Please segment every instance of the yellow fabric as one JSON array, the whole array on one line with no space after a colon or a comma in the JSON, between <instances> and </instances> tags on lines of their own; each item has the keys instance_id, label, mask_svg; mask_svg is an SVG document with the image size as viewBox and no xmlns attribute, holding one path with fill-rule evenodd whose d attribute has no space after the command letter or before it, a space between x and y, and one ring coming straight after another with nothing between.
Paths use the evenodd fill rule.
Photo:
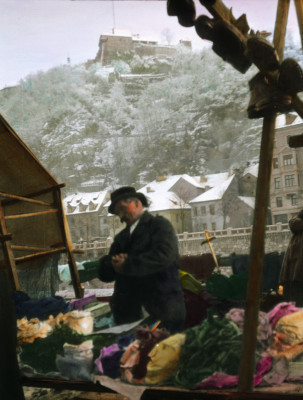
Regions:
<instances>
[{"instance_id":1,"label":"yellow fabric","mask_svg":"<svg viewBox=\"0 0 303 400\"><path fill-rule=\"evenodd\" d=\"M159 384L169 377L174 369L179 359L181 347L185 340L185 334L181 333L171 336L155 345L149 354L150 360L147 365L147 373L145 379L145 383L149 385Z\"/></svg>"},{"instance_id":2,"label":"yellow fabric","mask_svg":"<svg viewBox=\"0 0 303 400\"><path fill-rule=\"evenodd\" d=\"M286 343L290 345L295 345L303 342L303 310L298 311L285 316L279 319L277 323L275 328L277 332L281 332L285 334Z\"/></svg>"},{"instance_id":3,"label":"yellow fabric","mask_svg":"<svg viewBox=\"0 0 303 400\"><path fill-rule=\"evenodd\" d=\"M198 295L202 292L203 288L202 283L189 273L182 270L180 270L180 278L182 285L183 288L192 292Z\"/></svg>"}]
</instances>

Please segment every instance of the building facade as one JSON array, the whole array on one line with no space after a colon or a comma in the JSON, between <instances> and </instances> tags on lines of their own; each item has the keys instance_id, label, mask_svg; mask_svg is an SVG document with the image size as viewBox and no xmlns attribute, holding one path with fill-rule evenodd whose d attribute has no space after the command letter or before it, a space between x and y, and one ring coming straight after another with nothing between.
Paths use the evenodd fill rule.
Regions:
<instances>
[{"instance_id":1,"label":"building facade","mask_svg":"<svg viewBox=\"0 0 303 400\"><path fill-rule=\"evenodd\" d=\"M277 119L277 124L275 134L272 169L270 191L270 205L272 216L272 220L273 224L280 223L286 223L301 210L303 209L303 148L290 148L288 144L288 137L290 136L302 134L303 130L303 122L301 118L281 115Z\"/></svg>"},{"instance_id":2,"label":"building facade","mask_svg":"<svg viewBox=\"0 0 303 400\"><path fill-rule=\"evenodd\" d=\"M78 193L67 196L64 200L64 204L72 241L75 243L82 242L90 242L90 241L108 237L109 233L109 228L107 215L108 213L104 206L108 201L110 196L108 191L99 191L101 192Z\"/></svg>"}]
</instances>

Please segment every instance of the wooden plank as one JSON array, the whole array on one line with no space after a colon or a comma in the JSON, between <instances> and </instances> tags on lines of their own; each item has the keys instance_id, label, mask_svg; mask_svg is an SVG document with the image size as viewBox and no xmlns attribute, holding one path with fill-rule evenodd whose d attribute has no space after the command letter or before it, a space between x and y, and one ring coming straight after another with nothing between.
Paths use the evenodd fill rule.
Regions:
<instances>
[{"instance_id":1,"label":"wooden plank","mask_svg":"<svg viewBox=\"0 0 303 400\"><path fill-rule=\"evenodd\" d=\"M21 196L10 194L2 192L0 192L0 196L7 198L9 198L23 201L32 203L44 205L48 206L52 206L53 205L46 202L38 200L36 200L29 198Z\"/></svg>"},{"instance_id":2,"label":"wooden plank","mask_svg":"<svg viewBox=\"0 0 303 400\"><path fill-rule=\"evenodd\" d=\"M9 278L11 282L13 290L18 291L22 290L21 289L16 269L16 265L14 259L12 249L11 249L9 241L6 241L2 243L2 247L4 255L5 263L5 267L8 273ZM1 202L0 203L0 234L4 236L8 234L5 221L3 209Z\"/></svg>"},{"instance_id":3,"label":"wooden plank","mask_svg":"<svg viewBox=\"0 0 303 400\"><path fill-rule=\"evenodd\" d=\"M37 253L21 257L19 257L15 258L15 263L18 264L29 261L46 256L47 255L59 252L63 252L67 250L66 249L65 247L60 247L62 248L50 249L48 251L44 251Z\"/></svg>"},{"instance_id":4,"label":"wooden plank","mask_svg":"<svg viewBox=\"0 0 303 400\"><path fill-rule=\"evenodd\" d=\"M20 214L5 216L5 220L15 219L22 218L32 217L49 214L54 213L56 213L60 210L56 209L52 209L52 210L41 211L32 213Z\"/></svg>"},{"instance_id":5,"label":"wooden plank","mask_svg":"<svg viewBox=\"0 0 303 400\"><path fill-rule=\"evenodd\" d=\"M55 190L60 189L66 186L65 183L61 183L61 184L56 185L43 189L39 191L33 192L28 194L24 194L24 196L22 197L29 198L30 198L38 196L55 191ZM2 201L3 205L5 206L9 204L12 204L18 201L19 200L13 199L6 199Z\"/></svg>"},{"instance_id":6,"label":"wooden plank","mask_svg":"<svg viewBox=\"0 0 303 400\"><path fill-rule=\"evenodd\" d=\"M13 250L20 251L47 251L51 249L47 247L42 248L42 247L27 246L21 245L12 245L11 243L11 247Z\"/></svg>"}]
</instances>

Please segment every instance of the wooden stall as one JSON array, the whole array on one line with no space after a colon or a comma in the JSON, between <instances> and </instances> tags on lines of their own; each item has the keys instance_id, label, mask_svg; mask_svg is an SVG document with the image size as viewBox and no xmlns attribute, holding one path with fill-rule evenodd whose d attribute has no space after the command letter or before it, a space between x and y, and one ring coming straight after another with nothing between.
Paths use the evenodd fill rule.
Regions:
<instances>
[{"instance_id":1,"label":"wooden stall","mask_svg":"<svg viewBox=\"0 0 303 400\"><path fill-rule=\"evenodd\" d=\"M1 242L0 261L0 268L7 270L13 290L22 291L18 277L18 271L27 268L33 269L39 268L55 253L67 253L69 266L76 297L82 297L83 292L77 270L67 223L62 202L61 189L64 185L58 183L42 165L37 158L20 138L4 118L0 114L0 238Z\"/></svg>"}]
</instances>

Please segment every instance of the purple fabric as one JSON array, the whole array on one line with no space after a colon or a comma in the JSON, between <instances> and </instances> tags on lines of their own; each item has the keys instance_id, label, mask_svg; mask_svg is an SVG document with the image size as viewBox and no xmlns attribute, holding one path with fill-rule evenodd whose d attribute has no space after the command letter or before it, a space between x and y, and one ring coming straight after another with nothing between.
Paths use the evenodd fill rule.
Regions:
<instances>
[{"instance_id":1,"label":"purple fabric","mask_svg":"<svg viewBox=\"0 0 303 400\"><path fill-rule=\"evenodd\" d=\"M75 299L71 300L70 305L71 309L74 310L82 310L84 306L93 302L96 302L97 300L95 294L91 294L79 299Z\"/></svg>"},{"instance_id":2,"label":"purple fabric","mask_svg":"<svg viewBox=\"0 0 303 400\"><path fill-rule=\"evenodd\" d=\"M215 372L210 376L206 378L199 384L194 389L208 389L215 388L232 387L237 386L239 380L238 376L234 375L230 375L223 373L219 372ZM258 362L256 368L256 373L253 378L253 385L255 386L259 385L262 380L264 375L270 370L272 363L272 357L266 357Z\"/></svg>"},{"instance_id":3,"label":"purple fabric","mask_svg":"<svg viewBox=\"0 0 303 400\"><path fill-rule=\"evenodd\" d=\"M272 329L274 329L276 322L281 318L292 313L300 310L300 308L296 307L294 302L284 302L277 304L272 310L267 313Z\"/></svg>"},{"instance_id":4,"label":"purple fabric","mask_svg":"<svg viewBox=\"0 0 303 400\"><path fill-rule=\"evenodd\" d=\"M267 348L269 339L272 334L272 329L269 320L268 316L265 312L259 311L259 322L257 334L257 344L259 349L263 350ZM241 308L233 308L224 316L229 320L233 322L238 326L242 332L244 327L244 322L245 310Z\"/></svg>"},{"instance_id":5,"label":"purple fabric","mask_svg":"<svg viewBox=\"0 0 303 400\"><path fill-rule=\"evenodd\" d=\"M100 351L100 356L94 361L99 371L103 374L115 379L120 376L120 360L124 352L124 351L119 348L118 344L114 344L110 346L105 348Z\"/></svg>"}]
</instances>

